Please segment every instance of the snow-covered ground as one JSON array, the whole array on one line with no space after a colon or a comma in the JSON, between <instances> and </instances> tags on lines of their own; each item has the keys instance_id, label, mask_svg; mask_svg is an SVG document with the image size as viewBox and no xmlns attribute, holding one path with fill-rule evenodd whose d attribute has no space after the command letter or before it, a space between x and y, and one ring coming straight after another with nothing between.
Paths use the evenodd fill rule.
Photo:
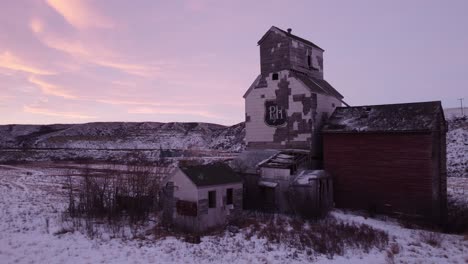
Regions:
<instances>
[{"instance_id":1,"label":"snow-covered ground","mask_svg":"<svg viewBox=\"0 0 468 264\"><path fill-rule=\"evenodd\" d=\"M67 201L64 175L67 168L63 166L36 164L33 165L0 166L0 263L309 263L313 261L320 263L393 263L464 263L468 263L468 238L461 235L438 234L434 235L441 245L429 245L427 237L431 237L431 232L404 228L392 219L378 220L336 210L331 214L340 221L362 223L387 232L391 242L386 250L371 250L368 254L352 248L342 256L334 256L332 260L326 256L297 252L285 243L272 244L255 236L246 240L246 230L242 229L239 233L233 234L227 231L219 235L203 237L201 244L191 244L174 237L156 239L149 231L145 237L137 239L112 238L107 234L91 239L76 231L62 234L57 234L63 227L61 216ZM449 194L460 202L467 202L468 178L448 178Z\"/></svg>"},{"instance_id":2,"label":"snow-covered ground","mask_svg":"<svg viewBox=\"0 0 468 264\"><path fill-rule=\"evenodd\" d=\"M468 117L463 118L456 118L446 119L449 127L446 138L447 144L447 168L448 176L461 177L468 177Z\"/></svg>"}]
</instances>

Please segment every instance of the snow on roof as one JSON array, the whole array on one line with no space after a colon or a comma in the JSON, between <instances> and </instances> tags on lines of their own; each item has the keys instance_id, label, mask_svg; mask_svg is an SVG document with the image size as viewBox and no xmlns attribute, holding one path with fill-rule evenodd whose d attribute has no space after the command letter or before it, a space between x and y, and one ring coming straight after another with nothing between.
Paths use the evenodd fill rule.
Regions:
<instances>
[{"instance_id":1,"label":"snow on roof","mask_svg":"<svg viewBox=\"0 0 468 264\"><path fill-rule=\"evenodd\" d=\"M258 184L260 186L272 188L275 188L278 184L277 182L263 181L259 181Z\"/></svg>"},{"instance_id":2,"label":"snow on roof","mask_svg":"<svg viewBox=\"0 0 468 264\"><path fill-rule=\"evenodd\" d=\"M349 107L338 107L327 122L322 130L324 133L343 132L371 132L428 131L435 129L439 115L443 119L443 112L440 101L428 102L382 105L361 106Z\"/></svg>"},{"instance_id":3,"label":"snow on roof","mask_svg":"<svg viewBox=\"0 0 468 264\"><path fill-rule=\"evenodd\" d=\"M300 185L306 185L308 184L313 180L324 178L328 177L328 176L324 170L302 170L294 180L294 183Z\"/></svg>"},{"instance_id":4,"label":"snow on roof","mask_svg":"<svg viewBox=\"0 0 468 264\"><path fill-rule=\"evenodd\" d=\"M282 168L287 169L295 165L302 163L309 155L309 151L305 150L287 149L289 150L283 150L264 160L258 163L257 167Z\"/></svg>"}]
</instances>

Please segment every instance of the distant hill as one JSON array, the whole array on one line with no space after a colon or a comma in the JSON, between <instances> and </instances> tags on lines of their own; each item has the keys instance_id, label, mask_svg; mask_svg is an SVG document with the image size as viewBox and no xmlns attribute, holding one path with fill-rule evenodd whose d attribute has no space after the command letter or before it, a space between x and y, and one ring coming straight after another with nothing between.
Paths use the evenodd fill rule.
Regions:
<instances>
[{"instance_id":1,"label":"distant hill","mask_svg":"<svg viewBox=\"0 0 468 264\"><path fill-rule=\"evenodd\" d=\"M230 151L237 152L244 149L245 126L243 122L229 127L216 124L204 123L185 123L129 122L95 122L97 123L74 124L32 125L0 125L0 161L16 159L21 160L43 160L49 157L56 159L69 159L87 157L87 158L104 159L115 156L107 153L138 150L147 152L154 156L158 156L161 150L169 156L189 150L194 151ZM122 157L122 153L116 156Z\"/></svg>"},{"instance_id":2,"label":"distant hill","mask_svg":"<svg viewBox=\"0 0 468 264\"><path fill-rule=\"evenodd\" d=\"M245 149L245 123L240 123L229 127L216 124L200 123L114 122L101 122L97 123L40 125L0 125L0 162L9 162L45 160L73 160L88 159L102 161L114 160L119 161L127 161L133 154L134 150L137 150L150 160L158 159L161 153L166 157L211 156L218 156L228 152L240 152ZM447 166L448 176L468 177L468 118L457 117L449 111L445 110L449 130L447 134Z\"/></svg>"}]
</instances>

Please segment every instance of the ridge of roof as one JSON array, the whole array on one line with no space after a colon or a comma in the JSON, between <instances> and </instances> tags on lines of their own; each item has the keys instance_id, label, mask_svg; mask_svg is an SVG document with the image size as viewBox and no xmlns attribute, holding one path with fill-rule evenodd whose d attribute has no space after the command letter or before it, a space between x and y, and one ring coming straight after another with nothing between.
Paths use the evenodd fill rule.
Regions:
<instances>
[{"instance_id":1,"label":"ridge of roof","mask_svg":"<svg viewBox=\"0 0 468 264\"><path fill-rule=\"evenodd\" d=\"M297 78L312 91L314 92L318 92L322 91L322 93L333 96L341 100L345 97L339 93L332 85L325 80L323 79L319 79L308 75L296 70L290 70L290 71L295 73L295 77Z\"/></svg>"},{"instance_id":2,"label":"ridge of roof","mask_svg":"<svg viewBox=\"0 0 468 264\"><path fill-rule=\"evenodd\" d=\"M400 103L389 103L385 104L367 105L352 106L346 107L337 107L337 109L340 108L353 108L372 107L382 107L399 106L423 104L436 104L441 105L441 101L421 101L419 102Z\"/></svg>"},{"instance_id":3,"label":"ridge of roof","mask_svg":"<svg viewBox=\"0 0 468 264\"><path fill-rule=\"evenodd\" d=\"M300 71L292 69L284 69L294 73L294 78L296 78L306 86L313 92L320 93L336 97L342 102L344 103L343 100L344 96L340 93L329 83L325 80L316 78L308 75ZM255 89L260 79L264 77L262 74L259 74L244 94L242 98L246 98L251 91L251 90Z\"/></svg>"},{"instance_id":4,"label":"ridge of roof","mask_svg":"<svg viewBox=\"0 0 468 264\"><path fill-rule=\"evenodd\" d=\"M273 29L277 30L286 35L286 36L296 40L307 44L321 50L322 51L326 51L320 47L312 42L310 41L295 35L283 30L278 27L274 26L272 26L262 37L257 43L259 46L261 43L272 30Z\"/></svg>"}]
</instances>

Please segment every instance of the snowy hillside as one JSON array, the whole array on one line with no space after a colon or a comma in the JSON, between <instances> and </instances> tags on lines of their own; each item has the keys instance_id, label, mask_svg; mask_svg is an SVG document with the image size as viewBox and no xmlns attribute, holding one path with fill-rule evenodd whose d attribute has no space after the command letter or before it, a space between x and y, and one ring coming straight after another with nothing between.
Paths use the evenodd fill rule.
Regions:
<instances>
[{"instance_id":1,"label":"snowy hillside","mask_svg":"<svg viewBox=\"0 0 468 264\"><path fill-rule=\"evenodd\" d=\"M447 119L448 126L447 139L447 170L448 176L457 177L468 177L468 117L459 117L455 118L451 118Z\"/></svg>"},{"instance_id":2,"label":"snowy hillside","mask_svg":"<svg viewBox=\"0 0 468 264\"><path fill-rule=\"evenodd\" d=\"M244 146L245 125L241 123L230 127L214 124L204 123L163 123L149 122L137 123L115 122L101 122L95 123L60 125L6 125L0 126L0 160L12 159L23 160L38 160L64 158L79 158L88 157L104 159L109 158L114 158L118 159L126 155L125 151L131 151L137 149L152 155L159 156L159 150L166 150L174 152L181 151L242 151Z\"/></svg>"}]
</instances>

